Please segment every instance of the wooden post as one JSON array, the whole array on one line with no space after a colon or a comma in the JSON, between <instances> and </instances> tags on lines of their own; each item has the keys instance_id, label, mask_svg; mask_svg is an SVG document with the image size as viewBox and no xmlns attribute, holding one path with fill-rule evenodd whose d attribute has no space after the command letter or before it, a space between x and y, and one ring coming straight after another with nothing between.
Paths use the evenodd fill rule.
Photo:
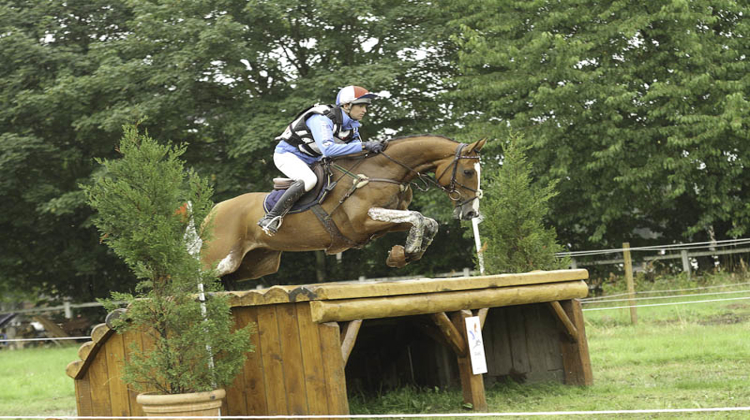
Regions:
<instances>
[{"instance_id":1,"label":"wooden post","mask_svg":"<svg viewBox=\"0 0 750 420\"><path fill-rule=\"evenodd\" d=\"M577 335L575 340L564 339L560 341L563 360L563 365L565 373L565 383L571 385L587 386L593 384L593 376L585 330L585 326L580 301L576 299L559 302L567 317L575 328L570 332Z\"/></svg>"},{"instance_id":2,"label":"wooden post","mask_svg":"<svg viewBox=\"0 0 750 420\"><path fill-rule=\"evenodd\" d=\"M624 265L629 299L630 313L631 317L631 321L634 326L637 322L637 310L635 307L635 295L633 273L632 262L629 243L625 242L623 245Z\"/></svg>"},{"instance_id":3,"label":"wooden post","mask_svg":"<svg viewBox=\"0 0 750 420\"><path fill-rule=\"evenodd\" d=\"M469 351L464 354L457 357L458 362L459 372L463 393L464 403L471 404L474 411L487 411L488 407L486 403L483 376L473 374ZM463 342L468 346L468 340L466 330L466 323L465 319L472 316L471 310L461 310L452 314L451 319L452 323L461 334Z\"/></svg>"},{"instance_id":4,"label":"wooden post","mask_svg":"<svg viewBox=\"0 0 750 420\"><path fill-rule=\"evenodd\" d=\"M342 344L341 348L344 365L346 364L355 344L358 333L362 324L362 320L354 320L347 323L344 329L341 334Z\"/></svg>"},{"instance_id":5,"label":"wooden post","mask_svg":"<svg viewBox=\"0 0 750 420\"><path fill-rule=\"evenodd\" d=\"M687 250L681 250L681 256L683 267L683 271L687 274L687 278L690 279L691 275L690 263L689 261L688 254Z\"/></svg>"},{"instance_id":6,"label":"wooden post","mask_svg":"<svg viewBox=\"0 0 750 420\"><path fill-rule=\"evenodd\" d=\"M552 312L557 318L563 326L564 330L568 337L572 342L576 342L579 338L579 333L576 328L572 321L568 316L559 301L549 302L549 305L552 310Z\"/></svg>"}]
</instances>

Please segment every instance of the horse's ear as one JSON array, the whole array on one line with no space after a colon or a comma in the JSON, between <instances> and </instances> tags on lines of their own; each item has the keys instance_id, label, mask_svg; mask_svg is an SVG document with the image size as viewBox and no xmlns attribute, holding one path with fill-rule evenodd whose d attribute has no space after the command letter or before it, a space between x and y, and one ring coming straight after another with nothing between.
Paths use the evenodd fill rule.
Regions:
<instances>
[{"instance_id":1,"label":"horse's ear","mask_svg":"<svg viewBox=\"0 0 750 420\"><path fill-rule=\"evenodd\" d=\"M488 139L484 138L472 144L470 149L469 152L476 152L478 153L484 146L487 140Z\"/></svg>"}]
</instances>

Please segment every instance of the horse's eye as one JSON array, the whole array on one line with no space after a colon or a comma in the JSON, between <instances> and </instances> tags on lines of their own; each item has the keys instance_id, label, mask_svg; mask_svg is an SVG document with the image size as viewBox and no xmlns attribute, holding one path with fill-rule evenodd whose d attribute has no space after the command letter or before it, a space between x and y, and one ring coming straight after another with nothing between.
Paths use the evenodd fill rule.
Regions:
<instances>
[{"instance_id":1,"label":"horse's eye","mask_svg":"<svg viewBox=\"0 0 750 420\"><path fill-rule=\"evenodd\" d=\"M472 176L474 174L474 170L469 169L465 169L467 170L464 170L464 174L468 176Z\"/></svg>"}]
</instances>

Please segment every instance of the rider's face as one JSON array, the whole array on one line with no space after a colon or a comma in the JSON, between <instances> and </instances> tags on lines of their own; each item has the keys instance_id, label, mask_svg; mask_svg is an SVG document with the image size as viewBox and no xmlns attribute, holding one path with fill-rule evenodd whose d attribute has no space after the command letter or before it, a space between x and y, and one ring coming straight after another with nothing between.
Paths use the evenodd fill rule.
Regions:
<instances>
[{"instance_id":1,"label":"rider's face","mask_svg":"<svg viewBox=\"0 0 750 420\"><path fill-rule=\"evenodd\" d=\"M350 106L348 113L350 117L355 120L360 121L365 115L367 111L367 104L354 104Z\"/></svg>"}]
</instances>

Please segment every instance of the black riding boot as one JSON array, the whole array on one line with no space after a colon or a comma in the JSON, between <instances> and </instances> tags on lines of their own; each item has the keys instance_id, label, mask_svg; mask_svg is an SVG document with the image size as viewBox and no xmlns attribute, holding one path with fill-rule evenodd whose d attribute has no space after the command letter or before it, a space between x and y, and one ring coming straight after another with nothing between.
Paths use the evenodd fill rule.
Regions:
<instances>
[{"instance_id":1,"label":"black riding boot","mask_svg":"<svg viewBox=\"0 0 750 420\"><path fill-rule=\"evenodd\" d=\"M299 180L292 183L290 187L285 191L279 200L274 206L263 218L259 220L258 224L267 235L272 236L277 232L281 225L284 216L306 191L305 190L303 181Z\"/></svg>"}]
</instances>

